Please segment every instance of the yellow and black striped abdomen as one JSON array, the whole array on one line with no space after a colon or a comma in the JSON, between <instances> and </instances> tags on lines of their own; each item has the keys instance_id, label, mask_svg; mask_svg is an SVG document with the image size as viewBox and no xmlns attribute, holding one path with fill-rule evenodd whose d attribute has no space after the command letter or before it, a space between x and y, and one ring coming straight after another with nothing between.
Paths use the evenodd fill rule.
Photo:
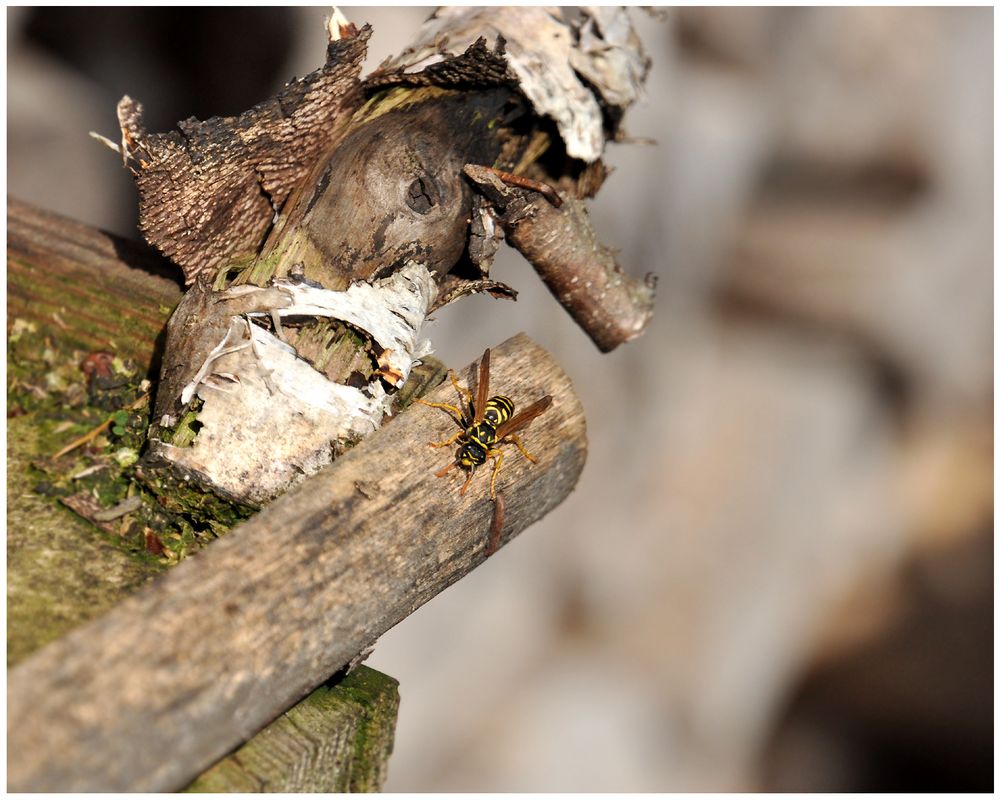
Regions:
<instances>
[{"instance_id":1,"label":"yellow and black striped abdomen","mask_svg":"<svg viewBox=\"0 0 1000 800\"><path fill-rule=\"evenodd\" d=\"M483 422L489 423L494 429L498 427L510 418L514 410L514 404L508 397L501 395L497 395L490 398L486 404L483 415Z\"/></svg>"}]
</instances>

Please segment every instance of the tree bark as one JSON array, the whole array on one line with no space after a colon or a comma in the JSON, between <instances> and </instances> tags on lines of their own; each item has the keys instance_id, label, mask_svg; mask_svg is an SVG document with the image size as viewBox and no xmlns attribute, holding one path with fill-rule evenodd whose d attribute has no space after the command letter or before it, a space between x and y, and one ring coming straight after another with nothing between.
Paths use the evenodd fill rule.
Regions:
<instances>
[{"instance_id":1,"label":"tree bark","mask_svg":"<svg viewBox=\"0 0 1000 800\"><path fill-rule=\"evenodd\" d=\"M377 428L396 409L397 393L430 345L420 334L426 316L442 304L479 290L512 297L516 292L488 278L491 260L501 237L497 213L466 169L482 164L541 186L551 182L567 200L565 211L503 222L512 243L530 257L561 303L603 351L641 334L652 312L652 284L629 280L594 235L581 200L596 193L606 172L600 160L606 143L621 135L622 113L638 96L649 64L624 10L592 8L577 12L523 8L439 9L415 34L414 45L362 80L361 66L370 30L331 19L326 65L238 117L185 121L168 133L148 133L142 125L140 105L126 96L118 105L123 144L116 147L139 185L142 227L147 239L177 261L192 288L171 320L151 435L154 444L148 464L242 504L258 507L337 457L340 451ZM193 420L201 434L178 429Z\"/></svg>"}]
</instances>

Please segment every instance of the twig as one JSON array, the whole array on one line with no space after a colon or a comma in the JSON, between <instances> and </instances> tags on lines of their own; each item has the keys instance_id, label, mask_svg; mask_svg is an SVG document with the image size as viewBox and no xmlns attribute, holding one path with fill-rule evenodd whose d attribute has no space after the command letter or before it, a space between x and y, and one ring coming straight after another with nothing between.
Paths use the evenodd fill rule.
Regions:
<instances>
[{"instance_id":1,"label":"twig","mask_svg":"<svg viewBox=\"0 0 1000 800\"><path fill-rule=\"evenodd\" d=\"M483 166L479 169L491 172L507 185L539 193L555 207L559 208L562 204L562 198L554 188L546 183L487 166Z\"/></svg>"},{"instance_id":2,"label":"twig","mask_svg":"<svg viewBox=\"0 0 1000 800\"><path fill-rule=\"evenodd\" d=\"M93 440L113 423L115 417L111 416L104 422L94 428L87 433L67 445L52 456L53 459L57 459L77 448ZM145 393L131 403L122 408L126 410L134 410L141 407L149 398L149 394Z\"/></svg>"},{"instance_id":3,"label":"twig","mask_svg":"<svg viewBox=\"0 0 1000 800\"><path fill-rule=\"evenodd\" d=\"M465 166L464 172L476 186L498 209L498 218L509 243L525 256L556 298L603 352L608 352L641 334L652 315L655 279L651 274L640 282L624 273L611 250L599 241L581 200L569 197L559 206L538 202L519 185L511 185L490 168L470 164Z\"/></svg>"}]
</instances>

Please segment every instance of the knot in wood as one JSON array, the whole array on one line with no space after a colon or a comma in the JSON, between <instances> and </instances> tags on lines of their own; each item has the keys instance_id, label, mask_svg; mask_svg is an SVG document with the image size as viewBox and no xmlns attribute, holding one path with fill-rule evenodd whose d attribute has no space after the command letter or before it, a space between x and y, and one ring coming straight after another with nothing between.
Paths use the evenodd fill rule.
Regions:
<instances>
[{"instance_id":1,"label":"knot in wood","mask_svg":"<svg viewBox=\"0 0 1000 800\"><path fill-rule=\"evenodd\" d=\"M440 201L440 192L437 185L430 176L421 176L414 180L408 188L406 201L408 206L417 213L426 214Z\"/></svg>"}]
</instances>

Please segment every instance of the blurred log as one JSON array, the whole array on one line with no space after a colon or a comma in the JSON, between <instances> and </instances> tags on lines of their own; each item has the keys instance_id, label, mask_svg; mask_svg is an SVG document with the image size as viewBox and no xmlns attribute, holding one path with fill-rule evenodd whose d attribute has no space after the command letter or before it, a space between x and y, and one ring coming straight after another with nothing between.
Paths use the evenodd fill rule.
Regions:
<instances>
[{"instance_id":1,"label":"blurred log","mask_svg":"<svg viewBox=\"0 0 1000 800\"><path fill-rule=\"evenodd\" d=\"M459 496L456 470L440 481L432 474L454 455L427 447L427 442L448 437L455 426L440 410L415 406L199 555L186 561L101 617L32 655L8 673L8 787L17 791L145 791L178 789L375 642L381 634L484 560L493 512L486 475L478 475L466 497ZM551 393L554 405L528 429L524 439L538 462L537 466L511 453L497 482L506 499L504 542L544 515L569 495L581 471L586 451L583 411L566 376L546 352L521 334L493 350L491 384L521 404ZM453 402L453 388L444 385L429 396L433 400Z\"/></svg>"},{"instance_id":2,"label":"blurred log","mask_svg":"<svg viewBox=\"0 0 1000 800\"><path fill-rule=\"evenodd\" d=\"M123 358L132 358L141 363L150 363L167 315L181 297L178 270L148 248L8 197L8 237L7 241L8 319L20 318L37 323L42 329L79 348L113 350Z\"/></svg>"}]
</instances>

